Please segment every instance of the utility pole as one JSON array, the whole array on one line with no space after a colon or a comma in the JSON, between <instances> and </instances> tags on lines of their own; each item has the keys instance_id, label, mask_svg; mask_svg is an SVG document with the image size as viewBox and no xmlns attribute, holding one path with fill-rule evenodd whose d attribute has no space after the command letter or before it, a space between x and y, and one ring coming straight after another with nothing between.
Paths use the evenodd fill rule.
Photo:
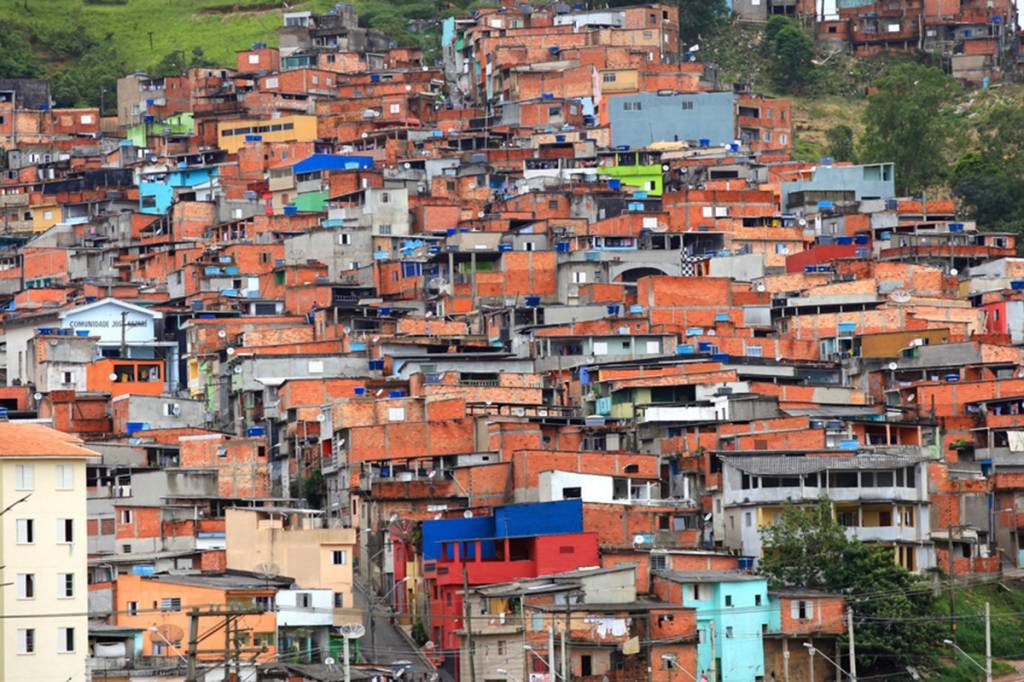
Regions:
<instances>
[{"instance_id":1,"label":"utility pole","mask_svg":"<svg viewBox=\"0 0 1024 682\"><path fill-rule=\"evenodd\" d=\"M128 311L121 311L121 335L120 352L121 358L126 358L126 324Z\"/></svg>"},{"instance_id":2,"label":"utility pole","mask_svg":"<svg viewBox=\"0 0 1024 682\"><path fill-rule=\"evenodd\" d=\"M225 679L230 679L231 643L231 616L229 611L224 617L224 663Z\"/></svg>"},{"instance_id":3,"label":"utility pole","mask_svg":"<svg viewBox=\"0 0 1024 682\"><path fill-rule=\"evenodd\" d=\"M715 627L714 619L709 622L709 632L711 655L710 664L711 678L711 682L717 682L716 644Z\"/></svg>"},{"instance_id":4,"label":"utility pole","mask_svg":"<svg viewBox=\"0 0 1024 682\"><path fill-rule=\"evenodd\" d=\"M986 600L985 607L985 666L986 682L992 682L992 660L991 639L990 616L990 603Z\"/></svg>"},{"instance_id":5,"label":"utility pole","mask_svg":"<svg viewBox=\"0 0 1024 682\"><path fill-rule=\"evenodd\" d=\"M563 682L568 682L568 668L566 652L566 630L568 627L568 623L561 633L560 640L561 675Z\"/></svg>"},{"instance_id":6,"label":"utility pole","mask_svg":"<svg viewBox=\"0 0 1024 682\"><path fill-rule=\"evenodd\" d=\"M234 640L235 652L234 656L235 660L235 682L240 682L241 678L241 642L239 634L239 618L234 618Z\"/></svg>"},{"instance_id":7,"label":"utility pole","mask_svg":"<svg viewBox=\"0 0 1024 682\"><path fill-rule=\"evenodd\" d=\"M784 677L784 682L790 682L790 669L789 671L790 654L788 644L788 638L783 638L783 661L784 669L783 673Z\"/></svg>"},{"instance_id":8,"label":"utility pole","mask_svg":"<svg viewBox=\"0 0 1024 682\"><path fill-rule=\"evenodd\" d=\"M476 682L475 660L474 641L472 635L472 626L470 618L469 591L468 572L466 563L465 548L464 542L460 548L460 557L462 561L463 593L463 615L464 625L466 632L466 641L468 652L468 659L470 671L470 682Z\"/></svg>"},{"instance_id":9,"label":"utility pole","mask_svg":"<svg viewBox=\"0 0 1024 682\"><path fill-rule=\"evenodd\" d=\"M849 670L851 682L856 682L857 678L856 659L853 619L853 612L852 607L847 609L847 622L849 645Z\"/></svg>"},{"instance_id":10,"label":"utility pole","mask_svg":"<svg viewBox=\"0 0 1024 682\"><path fill-rule=\"evenodd\" d=\"M186 682L195 682L196 678L196 672L198 637L199 615L199 609L194 607L190 611L188 616L189 620L189 629L188 652L187 669Z\"/></svg>"},{"instance_id":11,"label":"utility pole","mask_svg":"<svg viewBox=\"0 0 1024 682\"><path fill-rule=\"evenodd\" d=\"M555 682L556 676L555 654L554 633L554 616L552 616L552 621L548 628L548 665L550 674L549 678L551 682Z\"/></svg>"},{"instance_id":12,"label":"utility pole","mask_svg":"<svg viewBox=\"0 0 1024 682\"><path fill-rule=\"evenodd\" d=\"M953 640L955 641L956 629L956 609L953 579L954 566L953 547L953 523L947 525L947 547L948 551L947 564L947 575L948 591L950 606L950 626Z\"/></svg>"},{"instance_id":13,"label":"utility pole","mask_svg":"<svg viewBox=\"0 0 1024 682\"><path fill-rule=\"evenodd\" d=\"M812 647L808 648L809 656L809 667L808 678L809 682L815 682L815 671L814 667L816 650Z\"/></svg>"}]
</instances>

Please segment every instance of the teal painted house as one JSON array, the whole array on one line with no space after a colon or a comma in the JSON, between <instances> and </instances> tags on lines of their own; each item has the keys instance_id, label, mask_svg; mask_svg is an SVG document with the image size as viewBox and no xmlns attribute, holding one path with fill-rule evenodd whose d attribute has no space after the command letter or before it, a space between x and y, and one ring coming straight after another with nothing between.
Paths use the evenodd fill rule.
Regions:
<instances>
[{"instance_id":1,"label":"teal painted house","mask_svg":"<svg viewBox=\"0 0 1024 682\"><path fill-rule=\"evenodd\" d=\"M722 682L753 682L765 674L763 635L779 620L773 616L778 606L769 603L768 584L766 578L738 571L682 572L671 571L664 574L667 579L680 585L682 593L682 604L697 610L698 648L698 670L710 674L712 655L716 660L717 678ZM714 628L714 651L712 651L711 624Z\"/></svg>"}]
</instances>

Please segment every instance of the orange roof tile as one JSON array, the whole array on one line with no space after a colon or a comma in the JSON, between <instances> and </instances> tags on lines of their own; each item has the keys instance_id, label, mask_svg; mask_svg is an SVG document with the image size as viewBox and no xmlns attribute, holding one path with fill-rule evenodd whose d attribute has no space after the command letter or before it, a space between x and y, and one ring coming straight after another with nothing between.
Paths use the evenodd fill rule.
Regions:
<instances>
[{"instance_id":1,"label":"orange roof tile","mask_svg":"<svg viewBox=\"0 0 1024 682\"><path fill-rule=\"evenodd\" d=\"M99 454L80 445L83 441L73 435L61 432L41 424L33 423L0 422L0 458L39 457L62 457L81 458L99 457Z\"/></svg>"}]
</instances>

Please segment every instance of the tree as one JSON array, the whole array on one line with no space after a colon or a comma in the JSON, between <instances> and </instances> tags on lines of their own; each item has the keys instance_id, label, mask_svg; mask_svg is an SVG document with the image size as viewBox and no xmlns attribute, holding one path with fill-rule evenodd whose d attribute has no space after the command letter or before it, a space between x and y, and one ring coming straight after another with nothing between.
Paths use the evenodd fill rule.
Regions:
<instances>
[{"instance_id":1,"label":"tree","mask_svg":"<svg viewBox=\"0 0 1024 682\"><path fill-rule=\"evenodd\" d=\"M785 19L785 25L776 22L776 30L765 34L771 36L769 48L773 58L771 68L772 78L776 86L790 92L796 92L809 83L814 73L814 65L812 61L814 54L814 43L812 37L801 27L791 20Z\"/></svg>"},{"instance_id":2,"label":"tree","mask_svg":"<svg viewBox=\"0 0 1024 682\"><path fill-rule=\"evenodd\" d=\"M826 133L829 156L836 160L847 161L855 161L854 132L849 126L840 124L829 129Z\"/></svg>"},{"instance_id":3,"label":"tree","mask_svg":"<svg viewBox=\"0 0 1024 682\"><path fill-rule=\"evenodd\" d=\"M967 153L956 162L951 174L951 188L962 204L981 227L992 230L1011 231L1024 235L1024 113L1019 108L1003 105L992 109L978 125L978 149Z\"/></svg>"},{"instance_id":4,"label":"tree","mask_svg":"<svg viewBox=\"0 0 1024 682\"><path fill-rule=\"evenodd\" d=\"M860 158L866 162L895 162L896 191L901 194L917 194L943 181L946 175L947 161L957 131L953 116L943 108L959 91L956 83L938 69L914 63L900 63L892 67L875 82L875 92L870 95L864 115L865 133L861 139Z\"/></svg>"},{"instance_id":5,"label":"tree","mask_svg":"<svg viewBox=\"0 0 1024 682\"><path fill-rule=\"evenodd\" d=\"M174 50L164 55L150 70L151 75L159 77L175 76L180 75L192 67L215 67L215 63L205 58L203 49L197 46L192 48L191 52L187 53L182 49Z\"/></svg>"},{"instance_id":6,"label":"tree","mask_svg":"<svg viewBox=\"0 0 1024 682\"><path fill-rule=\"evenodd\" d=\"M921 579L895 563L892 550L869 546L848 537L845 529L833 517L830 500L823 498L813 507L787 506L776 523L762 529L763 557L759 568L774 587L798 587L823 590L844 595L849 607L853 609L857 646L858 672L869 675L902 672L906 665L927 665L933 657L931 644L941 638L938 617L928 618L935 610L930 587Z\"/></svg>"},{"instance_id":7,"label":"tree","mask_svg":"<svg viewBox=\"0 0 1024 682\"><path fill-rule=\"evenodd\" d=\"M27 37L31 32L29 28L20 24L8 24L4 31L0 31L0 78L29 78L40 77L42 70L41 65L36 57L32 52L31 45Z\"/></svg>"}]
</instances>

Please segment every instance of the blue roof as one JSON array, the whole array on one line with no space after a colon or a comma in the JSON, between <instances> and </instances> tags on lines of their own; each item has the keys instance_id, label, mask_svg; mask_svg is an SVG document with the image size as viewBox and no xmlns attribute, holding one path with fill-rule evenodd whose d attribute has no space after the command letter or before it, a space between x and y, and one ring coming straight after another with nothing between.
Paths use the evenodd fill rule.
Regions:
<instances>
[{"instance_id":1,"label":"blue roof","mask_svg":"<svg viewBox=\"0 0 1024 682\"><path fill-rule=\"evenodd\" d=\"M297 174L328 170L341 170L353 168L373 168L373 158L369 156L335 155L324 154L315 154L293 165L293 172Z\"/></svg>"}]
</instances>

